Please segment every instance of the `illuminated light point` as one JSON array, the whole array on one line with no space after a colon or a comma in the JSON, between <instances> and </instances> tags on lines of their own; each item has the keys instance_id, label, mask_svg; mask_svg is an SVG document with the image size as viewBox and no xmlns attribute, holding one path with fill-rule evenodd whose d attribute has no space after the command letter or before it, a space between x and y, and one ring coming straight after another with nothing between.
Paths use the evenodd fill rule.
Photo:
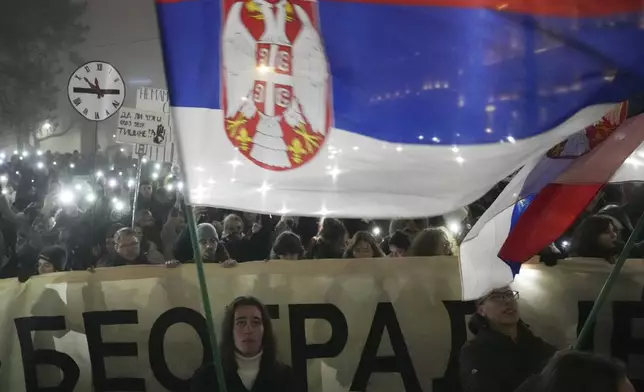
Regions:
<instances>
[{"instance_id":1,"label":"illuminated light point","mask_svg":"<svg viewBox=\"0 0 644 392\"><path fill-rule=\"evenodd\" d=\"M152 173L151 177L153 180L157 180L159 176L157 172L153 172L155 173Z\"/></svg>"},{"instance_id":2,"label":"illuminated light point","mask_svg":"<svg viewBox=\"0 0 644 392\"><path fill-rule=\"evenodd\" d=\"M257 67L258 72L263 73L261 74L265 74L271 72L272 72L272 68L265 65L261 65Z\"/></svg>"},{"instance_id":3,"label":"illuminated light point","mask_svg":"<svg viewBox=\"0 0 644 392\"><path fill-rule=\"evenodd\" d=\"M127 183L128 188L133 188L135 186L136 182L134 179L130 178Z\"/></svg>"},{"instance_id":4,"label":"illuminated light point","mask_svg":"<svg viewBox=\"0 0 644 392\"><path fill-rule=\"evenodd\" d=\"M75 168L75 164L74 163L70 163L69 167L71 168Z\"/></svg>"},{"instance_id":5,"label":"illuminated light point","mask_svg":"<svg viewBox=\"0 0 644 392\"><path fill-rule=\"evenodd\" d=\"M13 155L18 155L19 151L18 153L18 150L14 150L13 153Z\"/></svg>"},{"instance_id":6,"label":"illuminated light point","mask_svg":"<svg viewBox=\"0 0 644 392\"><path fill-rule=\"evenodd\" d=\"M418 138L418 140L423 140L424 139L424 135L419 135Z\"/></svg>"},{"instance_id":7,"label":"illuminated light point","mask_svg":"<svg viewBox=\"0 0 644 392\"><path fill-rule=\"evenodd\" d=\"M116 211L122 211L124 208L125 207L123 202L119 200L118 200L114 203L114 207Z\"/></svg>"},{"instance_id":8,"label":"illuminated light point","mask_svg":"<svg viewBox=\"0 0 644 392\"><path fill-rule=\"evenodd\" d=\"M166 188L168 191L172 191L173 189L173 184L169 183L171 184L167 184L166 187Z\"/></svg>"},{"instance_id":9,"label":"illuminated light point","mask_svg":"<svg viewBox=\"0 0 644 392\"><path fill-rule=\"evenodd\" d=\"M381 228L377 226L372 229L372 231L373 235L377 237L381 234Z\"/></svg>"},{"instance_id":10,"label":"illuminated light point","mask_svg":"<svg viewBox=\"0 0 644 392\"><path fill-rule=\"evenodd\" d=\"M451 148L452 152L457 153L459 152L459 148L455 145Z\"/></svg>"},{"instance_id":11,"label":"illuminated light point","mask_svg":"<svg viewBox=\"0 0 644 392\"><path fill-rule=\"evenodd\" d=\"M258 191L264 195L271 189L271 186L269 185L265 182L264 181L259 189L258 187Z\"/></svg>"},{"instance_id":12,"label":"illuminated light point","mask_svg":"<svg viewBox=\"0 0 644 392\"><path fill-rule=\"evenodd\" d=\"M440 142L440 139L438 137L434 137L433 136L432 141L436 143Z\"/></svg>"},{"instance_id":13,"label":"illuminated light point","mask_svg":"<svg viewBox=\"0 0 644 392\"><path fill-rule=\"evenodd\" d=\"M341 170L336 166L337 167L333 167L330 171L329 169L328 174L334 179L332 180L336 180L338 175L341 173Z\"/></svg>"},{"instance_id":14,"label":"illuminated light point","mask_svg":"<svg viewBox=\"0 0 644 392\"><path fill-rule=\"evenodd\" d=\"M44 153L40 150L37 150L36 154L38 155L36 156L40 156Z\"/></svg>"},{"instance_id":15,"label":"illuminated light point","mask_svg":"<svg viewBox=\"0 0 644 392\"><path fill-rule=\"evenodd\" d=\"M506 137L507 141L513 144L517 142L516 141L515 138L510 135Z\"/></svg>"},{"instance_id":16,"label":"illuminated light point","mask_svg":"<svg viewBox=\"0 0 644 392\"><path fill-rule=\"evenodd\" d=\"M285 215L289 213L291 211L287 209L285 205L278 211L278 214L283 215Z\"/></svg>"},{"instance_id":17,"label":"illuminated light point","mask_svg":"<svg viewBox=\"0 0 644 392\"><path fill-rule=\"evenodd\" d=\"M1 177L0 175L0 182L2 183L6 183L8 181L8 177L6 175L2 175Z\"/></svg>"},{"instance_id":18,"label":"illuminated light point","mask_svg":"<svg viewBox=\"0 0 644 392\"><path fill-rule=\"evenodd\" d=\"M230 181L232 183L236 182L236 179L235 178L231 178Z\"/></svg>"},{"instance_id":19,"label":"illuminated light point","mask_svg":"<svg viewBox=\"0 0 644 392\"><path fill-rule=\"evenodd\" d=\"M358 151L359 149L359 147L358 146L354 146L353 149L354 151Z\"/></svg>"},{"instance_id":20,"label":"illuminated light point","mask_svg":"<svg viewBox=\"0 0 644 392\"><path fill-rule=\"evenodd\" d=\"M459 156L458 155L455 159L457 163L462 164L464 163L465 159L463 157Z\"/></svg>"},{"instance_id":21,"label":"illuminated light point","mask_svg":"<svg viewBox=\"0 0 644 392\"><path fill-rule=\"evenodd\" d=\"M44 164L43 162L39 162L38 161L37 166L39 169L43 169L44 168Z\"/></svg>"},{"instance_id":22,"label":"illuminated light point","mask_svg":"<svg viewBox=\"0 0 644 392\"><path fill-rule=\"evenodd\" d=\"M98 178L104 177L102 176L104 175L102 171L97 171L95 175Z\"/></svg>"},{"instance_id":23,"label":"illuminated light point","mask_svg":"<svg viewBox=\"0 0 644 392\"><path fill-rule=\"evenodd\" d=\"M85 198L87 202L92 203L96 200L96 195L93 193L88 193Z\"/></svg>"},{"instance_id":24,"label":"illuminated light point","mask_svg":"<svg viewBox=\"0 0 644 392\"><path fill-rule=\"evenodd\" d=\"M494 112L496 109L497 108L493 105L488 105L485 107L485 111L489 113Z\"/></svg>"},{"instance_id":25,"label":"illuminated light point","mask_svg":"<svg viewBox=\"0 0 644 392\"><path fill-rule=\"evenodd\" d=\"M486 128L485 131L486 133L490 134L494 131L490 128Z\"/></svg>"},{"instance_id":26,"label":"illuminated light point","mask_svg":"<svg viewBox=\"0 0 644 392\"><path fill-rule=\"evenodd\" d=\"M242 162L235 158L235 159L232 160L228 162L230 164L235 168L243 164L242 163ZM200 171L199 169L196 170Z\"/></svg>"},{"instance_id":27,"label":"illuminated light point","mask_svg":"<svg viewBox=\"0 0 644 392\"><path fill-rule=\"evenodd\" d=\"M112 178L108 180L108 186L111 188L113 188L117 186L118 184L117 180Z\"/></svg>"},{"instance_id":28,"label":"illuminated light point","mask_svg":"<svg viewBox=\"0 0 644 392\"><path fill-rule=\"evenodd\" d=\"M148 162L148 158L147 157L143 157L141 161L142 161L143 165L144 164Z\"/></svg>"},{"instance_id":29,"label":"illuminated light point","mask_svg":"<svg viewBox=\"0 0 644 392\"><path fill-rule=\"evenodd\" d=\"M158 170L160 170L161 166L160 163L156 163L155 165L155 169Z\"/></svg>"},{"instance_id":30,"label":"illuminated light point","mask_svg":"<svg viewBox=\"0 0 644 392\"><path fill-rule=\"evenodd\" d=\"M25 150L25 151L22 152L22 156L24 157L28 157L29 156L29 152Z\"/></svg>"},{"instance_id":31,"label":"illuminated light point","mask_svg":"<svg viewBox=\"0 0 644 392\"><path fill-rule=\"evenodd\" d=\"M396 149L397 152L401 152L403 151L403 147L401 146L397 146Z\"/></svg>"},{"instance_id":32,"label":"illuminated light point","mask_svg":"<svg viewBox=\"0 0 644 392\"><path fill-rule=\"evenodd\" d=\"M125 149L124 148L120 148L120 152L125 152Z\"/></svg>"},{"instance_id":33,"label":"illuminated light point","mask_svg":"<svg viewBox=\"0 0 644 392\"><path fill-rule=\"evenodd\" d=\"M5 153L0 153L0 159L5 159L6 157Z\"/></svg>"},{"instance_id":34,"label":"illuminated light point","mask_svg":"<svg viewBox=\"0 0 644 392\"><path fill-rule=\"evenodd\" d=\"M75 187L76 190L78 191L82 190L82 185L80 184L76 184Z\"/></svg>"},{"instance_id":35,"label":"illuminated light point","mask_svg":"<svg viewBox=\"0 0 644 392\"><path fill-rule=\"evenodd\" d=\"M55 161L53 161L53 165L57 165L57 162Z\"/></svg>"},{"instance_id":36,"label":"illuminated light point","mask_svg":"<svg viewBox=\"0 0 644 392\"><path fill-rule=\"evenodd\" d=\"M325 206L322 206L321 210L315 213L323 217L329 214L330 212L331 211L327 210Z\"/></svg>"},{"instance_id":37,"label":"illuminated light point","mask_svg":"<svg viewBox=\"0 0 644 392\"><path fill-rule=\"evenodd\" d=\"M73 202L74 200L74 195L72 192L68 191L62 191L59 196L59 201L63 204L69 204Z\"/></svg>"},{"instance_id":38,"label":"illuminated light point","mask_svg":"<svg viewBox=\"0 0 644 392\"><path fill-rule=\"evenodd\" d=\"M115 138L116 138L116 134L113 134L112 137Z\"/></svg>"},{"instance_id":39,"label":"illuminated light point","mask_svg":"<svg viewBox=\"0 0 644 392\"><path fill-rule=\"evenodd\" d=\"M447 226L449 231L454 234L457 235L461 232L462 228L461 224L459 222L451 221L453 222L449 222Z\"/></svg>"},{"instance_id":40,"label":"illuminated light point","mask_svg":"<svg viewBox=\"0 0 644 392\"><path fill-rule=\"evenodd\" d=\"M121 172L119 172L118 175L121 176L124 174Z\"/></svg>"},{"instance_id":41,"label":"illuminated light point","mask_svg":"<svg viewBox=\"0 0 644 392\"><path fill-rule=\"evenodd\" d=\"M184 183L182 182L178 182L177 185L177 189L180 190L180 191L184 189Z\"/></svg>"}]
</instances>

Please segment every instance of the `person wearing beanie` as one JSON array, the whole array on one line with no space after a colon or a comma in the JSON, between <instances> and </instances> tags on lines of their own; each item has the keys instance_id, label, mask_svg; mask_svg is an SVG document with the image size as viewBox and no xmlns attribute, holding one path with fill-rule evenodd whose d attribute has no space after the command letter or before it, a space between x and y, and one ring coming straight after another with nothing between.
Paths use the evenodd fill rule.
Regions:
<instances>
[{"instance_id":1,"label":"person wearing beanie","mask_svg":"<svg viewBox=\"0 0 644 392\"><path fill-rule=\"evenodd\" d=\"M548 361L556 353L556 348L534 335L520 319L517 300L520 294L506 286L494 290L477 301L477 310L468 323L470 331L476 336L462 347L460 357L460 377L463 392L513 392L531 376L540 372Z\"/></svg>"},{"instance_id":2,"label":"person wearing beanie","mask_svg":"<svg viewBox=\"0 0 644 392\"><path fill-rule=\"evenodd\" d=\"M64 265L66 261L66 253L65 249L59 246L51 246L43 249L39 255L37 265L38 274L41 275L55 272L64 270Z\"/></svg>"}]
</instances>

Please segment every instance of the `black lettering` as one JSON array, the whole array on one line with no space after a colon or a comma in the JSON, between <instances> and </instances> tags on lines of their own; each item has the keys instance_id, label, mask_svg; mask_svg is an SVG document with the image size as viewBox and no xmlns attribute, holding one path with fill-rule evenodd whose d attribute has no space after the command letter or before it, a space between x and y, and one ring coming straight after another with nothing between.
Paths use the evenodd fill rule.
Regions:
<instances>
[{"instance_id":1,"label":"black lettering","mask_svg":"<svg viewBox=\"0 0 644 392\"><path fill-rule=\"evenodd\" d=\"M365 391L370 377L373 372L386 373L400 373L406 391L422 391L411 360L393 305L389 302L382 302L377 305L372 324L359 363L349 391ZM394 355L378 357L378 350L385 327L387 329Z\"/></svg>"},{"instance_id":2,"label":"black lettering","mask_svg":"<svg viewBox=\"0 0 644 392\"><path fill-rule=\"evenodd\" d=\"M145 391L145 380L142 378L107 378L105 367L105 357L127 357L131 356L135 357L138 355L138 351L136 342L120 342L104 343L101 332L101 326L106 325L133 324L138 324L138 315L136 310L115 310L111 311L96 311L83 313L84 322L88 344L88 349L91 362L94 390L98 392L103 391Z\"/></svg>"},{"instance_id":3,"label":"black lettering","mask_svg":"<svg viewBox=\"0 0 644 392\"><path fill-rule=\"evenodd\" d=\"M97 71L102 71L103 69L103 64L101 63L97 63L96 66Z\"/></svg>"},{"instance_id":4,"label":"black lettering","mask_svg":"<svg viewBox=\"0 0 644 392\"><path fill-rule=\"evenodd\" d=\"M122 80L120 78L116 78L112 81L115 83L118 83Z\"/></svg>"},{"instance_id":5,"label":"black lettering","mask_svg":"<svg viewBox=\"0 0 644 392\"><path fill-rule=\"evenodd\" d=\"M118 108L120 106L120 102L116 100L115 99L112 103L112 104L114 108Z\"/></svg>"},{"instance_id":6,"label":"black lettering","mask_svg":"<svg viewBox=\"0 0 644 392\"><path fill-rule=\"evenodd\" d=\"M80 105L82 101L80 97L78 97L73 100L74 105L76 106Z\"/></svg>"},{"instance_id":7,"label":"black lettering","mask_svg":"<svg viewBox=\"0 0 644 392\"><path fill-rule=\"evenodd\" d=\"M84 68L88 74L90 71L90 67L86 65Z\"/></svg>"},{"instance_id":8,"label":"black lettering","mask_svg":"<svg viewBox=\"0 0 644 392\"><path fill-rule=\"evenodd\" d=\"M31 317L18 318L14 320L19 340L22 357L26 392L51 391L73 391L78 381L80 373L80 369L73 359L68 355L52 349L34 349L31 332L34 331L57 331L66 330L65 318L62 316L33 316ZM37 369L37 365L52 365L59 368L62 372L63 376L61 381L58 386L40 388L38 384Z\"/></svg>"},{"instance_id":9,"label":"black lettering","mask_svg":"<svg viewBox=\"0 0 644 392\"><path fill-rule=\"evenodd\" d=\"M578 313L577 332L577 336L578 336L586 322L593 306L595 302L591 301L578 301ZM579 349L585 351L594 351L594 343L595 327L596 323L591 324L591 329L587 339Z\"/></svg>"},{"instance_id":10,"label":"black lettering","mask_svg":"<svg viewBox=\"0 0 644 392\"><path fill-rule=\"evenodd\" d=\"M307 359L316 358L327 358L334 357L340 354L346 345L348 337L348 327L346 319L340 309L334 305L326 303L327 304L297 304L289 305L289 322L291 334L291 351L293 369L296 379L297 390L308 390L307 369ZM305 323L306 319L319 319L326 320L331 326L331 337L328 342L321 344L307 344L306 338Z\"/></svg>"},{"instance_id":11,"label":"black lettering","mask_svg":"<svg viewBox=\"0 0 644 392\"><path fill-rule=\"evenodd\" d=\"M86 108L83 110L83 114L86 115L88 114L88 108Z\"/></svg>"},{"instance_id":12,"label":"black lettering","mask_svg":"<svg viewBox=\"0 0 644 392\"><path fill-rule=\"evenodd\" d=\"M475 313L476 309L475 302L471 301L466 302L460 301L442 301L448 313L450 321L451 343L451 348L447 366L443 377L433 380L431 389L435 392L456 392L461 390L459 375L459 369L460 349L467 340L467 336L466 315Z\"/></svg>"},{"instance_id":13,"label":"black lettering","mask_svg":"<svg viewBox=\"0 0 644 392\"><path fill-rule=\"evenodd\" d=\"M94 118L98 120L99 118L100 120L100 117L99 112L95 112L95 114Z\"/></svg>"},{"instance_id":14,"label":"black lettering","mask_svg":"<svg viewBox=\"0 0 644 392\"><path fill-rule=\"evenodd\" d=\"M625 363L629 363L633 355L640 356L644 354L644 338L633 338L633 319L640 319L644 318L644 303L637 301L615 301L613 304L613 328L611 340L611 354ZM631 381L638 392L644 390L644 380L635 378L631 376ZM634 372L633 376L638 374Z\"/></svg>"},{"instance_id":15,"label":"black lettering","mask_svg":"<svg viewBox=\"0 0 644 392\"><path fill-rule=\"evenodd\" d=\"M163 387L171 391L182 392L190 389L190 379L186 380L177 377L172 373L167 364L165 359L164 342L164 338L167 331L172 325L179 323L184 323L193 327L199 336L203 347L202 366L213 361L210 341L205 318L199 313L193 309L182 307L177 307L164 312L155 322L150 332L149 341L149 355L151 368L156 378Z\"/></svg>"},{"instance_id":16,"label":"black lettering","mask_svg":"<svg viewBox=\"0 0 644 392\"><path fill-rule=\"evenodd\" d=\"M107 117L108 116L109 118L110 114L109 110L107 110L106 108L105 112Z\"/></svg>"},{"instance_id":17,"label":"black lettering","mask_svg":"<svg viewBox=\"0 0 644 392\"><path fill-rule=\"evenodd\" d=\"M76 75L73 76L80 81L84 80L80 77L81 76Z\"/></svg>"}]
</instances>

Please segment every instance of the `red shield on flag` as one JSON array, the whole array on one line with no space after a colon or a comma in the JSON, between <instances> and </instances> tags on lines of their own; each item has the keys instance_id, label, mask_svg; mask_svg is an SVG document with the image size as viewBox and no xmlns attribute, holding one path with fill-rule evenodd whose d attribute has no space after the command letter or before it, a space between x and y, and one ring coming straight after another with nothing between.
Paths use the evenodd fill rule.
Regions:
<instances>
[{"instance_id":1,"label":"red shield on flag","mask_svg":"<svg viewBox=\"0 0 644 392\"><path fill-rule=\"evenodd\" d=\"M324 50L319 34L316 3L304 0L276 1L259 3L254 0L222 0L224 25L221 38L222 52L222 102L226 133L233 146L255 164L270 170L287 170L299 167L312 159L319 153L331 127L330 77L326 58L320 55Z\"/></svg>"}]
</instances>

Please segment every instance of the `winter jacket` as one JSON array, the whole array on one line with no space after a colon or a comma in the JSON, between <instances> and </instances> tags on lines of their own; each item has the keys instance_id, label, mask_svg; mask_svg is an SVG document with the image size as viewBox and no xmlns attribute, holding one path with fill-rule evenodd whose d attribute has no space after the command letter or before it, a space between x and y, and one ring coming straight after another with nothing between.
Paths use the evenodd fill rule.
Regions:
<instances>
[{"instance_id":1,"label":"winter jacket","mask_svg":"<svg viewBox=\"0 0 644 392\"><path fill-rule=\"evenodd\" d=\"M516 342L507 336L486 327L479 330L474 339L468 342L462 347L460 357L460 375L463 392L513 392L527 379L532 375L540 372L545 364L556 352L555 348L534 335L525 324L520 323L518 338Z\"/></svg>"}]
</instances>

